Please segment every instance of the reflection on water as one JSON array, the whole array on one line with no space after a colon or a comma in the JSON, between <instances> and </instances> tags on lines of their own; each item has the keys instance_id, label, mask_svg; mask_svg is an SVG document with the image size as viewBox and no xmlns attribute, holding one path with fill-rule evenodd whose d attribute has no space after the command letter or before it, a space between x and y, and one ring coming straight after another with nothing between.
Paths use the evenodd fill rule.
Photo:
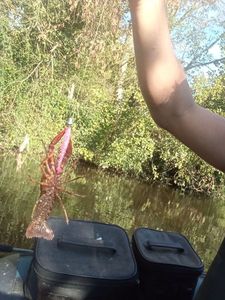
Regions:
<instances>
[{"instance_id":1,"label":"reflection on water","mask_svg":"<svg viewBox=\"0 0 225 300\"><path fill-rule=\"evenodd\" d=\"M188 238L205 263L206 267L210 264L223 238L225 225L225 216L224 218L225 204L224 199L195 198L192 196L182 196L177 192L170 189L158 186L152 186L140 183L134 180L129 180L122 177L110 176L98 171L81 166L74 176L83 176L77 181L71 182L66 188L86 197L63 196L65 206L70 217L76 219L94 220L103 222L112 223L122 226L131 235L135 228L144 227L180 232ZM2 164L0 171L0 223L1 229L0 242L12 244L18 247L32 247L32 241L26 240L25 235L26 227L29 221L33 205L38 196L39 190L38 183L31 183L35 180L39 181L39 173L34 174L34 169L38 170L38 166L27 166L19 173L15 173L14 167L6 159ZM57 215L62 215L62 211L57 207L52 214ZM34 179L28 178L29 173Z\"/></svg>"}]
</instances>

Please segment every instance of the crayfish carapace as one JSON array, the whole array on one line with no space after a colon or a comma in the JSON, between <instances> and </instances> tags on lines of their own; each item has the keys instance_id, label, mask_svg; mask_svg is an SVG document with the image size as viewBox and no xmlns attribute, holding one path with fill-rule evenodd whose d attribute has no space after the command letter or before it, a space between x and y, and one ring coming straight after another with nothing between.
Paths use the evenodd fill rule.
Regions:
<instances>
[{"instance_id":1,"label":"crayfish carapace","mask_svg":"<svg viewBox=\"0 0 225 300\"><path fill-rule=\"evenodd\" d=\"M52 240L54 236L52 229L47 225L47 220L53 208L54 202L59 201L64 213L67 224L69 222L65 207L64 206L60 197L60 192L62 191L62 187L61 176L65 165L72 153L71 130L71 124L67 124L69 125L59 133L54 138L49 145L46 153L46 157L42 160L41 166L42 176L40 186L40 196L35 205L32 212L31 221L26 231L26 237L29 238L37 237L38 238L43 238L48 240ZM61 144L58 157L56 157L55 152L55 146L62 138L63 140Z\"/></svg>"}]
</instances>

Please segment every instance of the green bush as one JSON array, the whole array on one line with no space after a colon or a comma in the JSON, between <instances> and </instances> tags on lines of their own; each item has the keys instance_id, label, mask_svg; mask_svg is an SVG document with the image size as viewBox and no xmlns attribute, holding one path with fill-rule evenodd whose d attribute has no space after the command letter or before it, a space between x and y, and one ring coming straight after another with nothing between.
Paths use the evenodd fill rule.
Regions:
<instances>
[{"instance_id":1,"label":"green bush","mask_svg":"<svg viewBox=\"0 0 225 300\"><path fill-rule=\"evenodd\" d=\"M74 155L105 169L137 177L149 182L156 181L175 186L184 191L211 192L217 189L224 181L223 175L209 166L179 142L156 126L150 117L137 85L135 65L128 35L129 29L123 19L127 8L118 1L114 1L111 6L99 6L96 1L63 1L55 0L50 2L42 1L13 1L7 0L0 4L0 119L0 148L3 153L14 152L27 133L30 138L30 155L40 161L39 154L44 152L42 141L46 144L62 129L68 116L74 117L73 135ZM194 86L196 99L199 103L223 115L225 110L224 103L224 76L222 75L211 82L207 82L202 79L197 80ZM73 98L68 100L68 91L73 84L75 88ZM117 94L120 84L123 90L123 98L119 100ZM127 62L126 74L122 74L121 66Z\"/></svg>"}]
</instances>

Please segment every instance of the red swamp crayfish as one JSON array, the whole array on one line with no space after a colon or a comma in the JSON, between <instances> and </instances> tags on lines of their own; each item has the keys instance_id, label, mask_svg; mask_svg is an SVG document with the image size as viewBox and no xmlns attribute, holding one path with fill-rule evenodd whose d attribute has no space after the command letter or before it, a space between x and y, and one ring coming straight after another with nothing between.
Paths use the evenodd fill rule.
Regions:
<instances>
[{"instance_id":1,"label":"red swamp crayfish","mask_svg":"<svg viewBox=\"0 0 225 300\"><path fill-rule=\"evenodd\" d=\"M42 174L40 186L40 196L36 202L34 206L31 218L31 222L28 226L26 232L26 237L29 238L37 237L38 238L43 238L49 240L53 240L54 236L53 230L47 225L47 220L53 208L54 203L58 201L62 208L64 213L66 222L69 223L69 221L67 213L59 193L63 191L61 177L64 168L68 160L72 154L71 129L72 122L70 118L66 127L54 137L49 146L45 157L41 163L41 170ZM55 152L55 145L60 142L61 138L63 140L60 147L58 157L56 157ZM76 194L72 195L80 196Z\"/></svg>"}]
</instances>

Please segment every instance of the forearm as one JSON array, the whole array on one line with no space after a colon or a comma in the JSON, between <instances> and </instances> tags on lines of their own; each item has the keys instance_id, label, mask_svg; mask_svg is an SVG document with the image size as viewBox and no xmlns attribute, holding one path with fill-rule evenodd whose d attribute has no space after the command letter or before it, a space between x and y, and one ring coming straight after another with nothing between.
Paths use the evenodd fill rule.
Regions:
<instances>
[{"instance_id":1,"label":"forearm","mask_svg":"<svg viewBox=\"0 0 225 300\"><path fill-rule=\"evenodd\" d=\"M182 115L194 103L190 90L186 81L185 75L182 67L176 58L173 49L169 34L165 4L163 0L129 0L132 19L134 44L137 69L139 82L143 96L151 112L153 117L160 126L167 127L165 118L176 115ZM182 93L183 85L181 91L179 87L183 84L189 96L180 98L177 94Z\"/></svg>"}]
</instances>

